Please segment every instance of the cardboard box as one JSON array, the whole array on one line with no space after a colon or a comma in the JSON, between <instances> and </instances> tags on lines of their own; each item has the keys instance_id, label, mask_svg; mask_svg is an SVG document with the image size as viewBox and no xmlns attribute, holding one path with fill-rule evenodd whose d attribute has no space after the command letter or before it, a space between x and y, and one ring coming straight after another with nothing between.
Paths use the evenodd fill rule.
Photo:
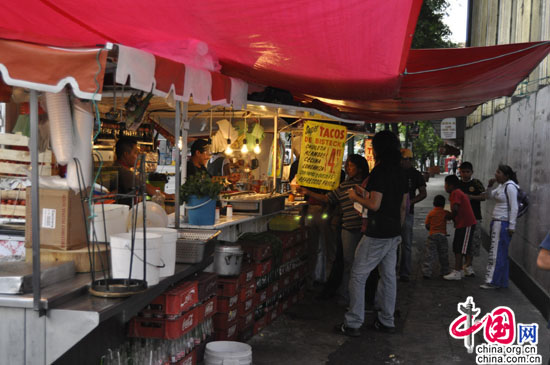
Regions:
<instances>
[{"instance_id":1,"label":"cardboard box","mask_svg":"<svg viewBox=\"0 0 550 365\"><path fill-rule=\"evenodd\" d=\"M40 241L41 247L68 250L84 247L87 243L86 239L85 222L81 203L80 194L76 193L71 190L40 189L39 193ZM26 241L26 247L32 247L32 226L30 188L27 188L26 221L25 233ZM85 210L86 218L89 214L89 210L87 204L85 204Z\"/></svg>"}]
</instances>

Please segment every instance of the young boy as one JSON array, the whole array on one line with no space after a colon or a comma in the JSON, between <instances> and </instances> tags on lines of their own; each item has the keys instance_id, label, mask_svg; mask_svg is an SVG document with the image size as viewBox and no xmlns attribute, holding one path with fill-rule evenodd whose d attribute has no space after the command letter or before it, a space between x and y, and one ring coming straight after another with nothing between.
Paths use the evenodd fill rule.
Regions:
<instances>
[{"instance_id":1,"label":"young boy","mask_svg":"<svg viewBox=\"0 0 550 365\"><path fill-rule=\"evenodd\" d=\"M473 165L469 162L464 162L459 166L459 170L461 179L459 188L469 197L474 215L478 224L480 224L482 217L481 213L480 202L485 200L484 195L485 189L483 184L479 179L472 178L473 170ZM472 243L472 256L467 257L463 270L466 277L471 277L475 276L472 264L473 256L480 256L481 238L481 230L478 226L474 233Z\"/></svg>"},{"instance_id":2,"label":"young boy","mask_svg":"<svg viewBox=\"0 0 550 365\"><path fill-rule=\"evenodd\" d=\"M445 275L449 273L448 248L448 244L446 226L446 215L451 212L444 211L445 197L441 195L436 195L433 201L434 208L430 211L425 220L426 229L429 230L429 235L427 239L425 255L422 270L424 279L430 279L432 275L432 265L435 260L435 257L438 256L440 265L440 274Z\"/></svg>"},{"instance_id":3,"label":"young boy","mask_svg":"<svg viewBox=\"0 0 550 365\"><path fill-rule=\"evenodd\" d=\"M476 221L469 199L459 188L460 182L456 175L450 175L445 178L445 189L450 195L449 199L451 206L451 213L447 215L447 219L454 220L455 228L455 232L453 242L453 251L455 254L455 269L449 274L444 276L444 280L461 280L463 276L463 258L471 260L473 246L472 241L473 234L475 229Z\"/></svg>"}]
</instances>

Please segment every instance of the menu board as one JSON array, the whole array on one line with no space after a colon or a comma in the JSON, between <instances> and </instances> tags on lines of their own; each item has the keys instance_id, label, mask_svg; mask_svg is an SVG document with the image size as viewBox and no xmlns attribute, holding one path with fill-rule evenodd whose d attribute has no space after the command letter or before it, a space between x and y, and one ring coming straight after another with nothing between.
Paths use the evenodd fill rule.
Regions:
<instances>
[{"instance_id":1,"label":"menu board","mask_svg":"<svg viewBox=\"0 0 550 365\"><path fill-rule=\"evenodd\" d=\"M364 145L365 157L368 163L369 167L369 171L372 171L375 165L375 163L372 145L372 139L365 139L364 141Z\"/></svg>"},{"instance_id":2,"label":"menu board","mask_svg":"<svg viewBox=\"0 0 550 365\"><path fill-rule=\"evenodd\" d=\"M305 121L304 126L297 177L297 184L306 187L310 187L331 190L335 189L340 183L340 178L345 145L347 134L347 128L342 126L311 121Z\"/></svg>"}]
</instances>

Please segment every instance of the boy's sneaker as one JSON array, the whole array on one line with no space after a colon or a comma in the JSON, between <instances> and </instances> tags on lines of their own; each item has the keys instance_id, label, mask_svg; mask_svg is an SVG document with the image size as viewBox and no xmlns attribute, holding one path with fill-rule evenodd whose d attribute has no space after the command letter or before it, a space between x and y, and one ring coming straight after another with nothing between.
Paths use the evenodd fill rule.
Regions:
<instances>
[{"instance_id":1,"label":"boy's sneaker","mask_svg":"<svg viewBox=\"0 0 550 365\"><path fill-rule=\"evenodd\" d=\"M377 318L374 323L373 327L376 331L393 334L393 333L397 332L396 331L395 327L391 327L383 325Z\"/></svg>"},{"instance_id":2,"label":"boy's sneaker","mask_svg":"<svg viewBox=\"0 0 550 365\"><path fill-rule=\"evenodd\" d=\"M482 289L490 290L493 289L497 289L500 287L491 284L489 283L483 283L485 284L481 284L480 287Z\"/></svg>"},{"instance_id":3,"label":"boy's sneaker","mask_svg":"<svg viewBox=\"0 0 550 365\"><path fill-rule=\"evenodd\" d=\"M467 266L463 268L465 278L466 277L475 277L475 272L472 266Z\"/></svg>"},{"instance_id":4,"label":"boy's sneaker","mask_svg":"<svg viewBox=\"0 0 550 365\"><path fill-rule=\"evenodd\" d=\"M461 280L463 276L463 275L462 271L453 270L452 272L447 275L443 276L443 279L448 280Z\"/></svg>"},{"instance_id":5,"label":"boy's sneaker","mask_svg":"<svg viewBox=\"0 0 550 365\"><path fill-rule=\"evenodd\" d=\"M345 323L341 323L341 324L336 325L334 329L337 333L352 337L358 337L360 336L360 332L358 328L352 328L345 325Z\"/></svg>"}]
</instances>

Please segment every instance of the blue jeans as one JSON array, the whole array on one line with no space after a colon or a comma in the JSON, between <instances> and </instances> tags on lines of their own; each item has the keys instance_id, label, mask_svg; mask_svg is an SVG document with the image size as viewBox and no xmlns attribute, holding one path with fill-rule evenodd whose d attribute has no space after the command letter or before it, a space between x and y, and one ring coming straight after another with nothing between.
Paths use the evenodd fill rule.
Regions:
<instances>
[{"instance_id":1,"label":"blue jeans","mask_svg":"<svg viewBox=\"0 0 550 365\"><path fill-rule=\"evenodd\" d=\"M400 270L400 276L405 277L409 277L411 273L412 252L413 230L414 218L414 214L407 213L405 218L405 222L402 231L401 257Z\"/></svg>"},{"instance_id":2,"label":"blue jeans","mask_svg":"<svg viewBox=\"0 0 550 365\"><path fill-rule=\"evenodd\" d=\"M378 320L385 326L394 327L394 316L397 286L396 288L396 274L395 270L397 259L397 248L401 240L400 236L382 239L363 236L357 247L349 284L350 298L350 309L345 315L345 325L352 328L360 328L364 321L365 291L365 284L372 270L379 266L380 278L376 295L376 303L380 310L378 314Z\"/></svg>"},{"instance_id":3,"label":"blue jeans","mask_svg":"<svg viewBox=\"0 0 550 365\"><path fill-rule=\"evenodd\" d=\"M349 283L350 275L354 259L356 248L362 237L362 233L359 229L351 231L344 228L341 233L342 244L343 250L343 270L342 279L340 287L340 294L345 301L349 301Z\"/></svg>"}]
</instances>

